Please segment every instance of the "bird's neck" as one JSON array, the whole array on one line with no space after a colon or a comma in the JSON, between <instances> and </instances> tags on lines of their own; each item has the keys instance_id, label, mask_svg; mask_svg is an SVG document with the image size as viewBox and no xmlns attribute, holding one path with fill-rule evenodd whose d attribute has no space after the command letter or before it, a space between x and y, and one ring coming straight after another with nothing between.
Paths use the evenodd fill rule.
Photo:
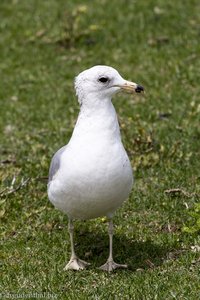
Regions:
<instances>
[{"instance_id":1,"label":"bird's neck","mask_svg":"<svg viewBox=\"0 0 200 300\"><path fill-rule=\"evenodd\" d=\"M96 100L92 99L88 99L82 103L80 111L76 125L73 133L72 138L81 137L84 139L95 137L99 137L108 138L112 140L116 140L117 139L121 141L119 126L117 117L115 109L111 101L108 97L107 99L98 99Z\"/></svg>"}]
</instances>

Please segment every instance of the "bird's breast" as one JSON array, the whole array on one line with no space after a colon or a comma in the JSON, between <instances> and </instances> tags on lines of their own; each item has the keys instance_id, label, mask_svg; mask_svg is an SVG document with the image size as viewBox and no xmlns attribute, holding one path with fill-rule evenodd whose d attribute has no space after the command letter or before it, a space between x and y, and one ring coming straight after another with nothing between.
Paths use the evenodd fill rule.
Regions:
<instances>
[{"instance_id":1,"label":"bird's breast","mask_svg":"<svg viewBox=\"0 0 200 300\"><path fill-rule=\"evenodd\" d=\"M56 206L70 215L77 218L93 218L113 212L129 195L132 185L133 180L130 162L121 142L112 143L94 141L89 145L82 144L80 148L76 144L76 148L74 148L72 143L62 155L62 166L54 181L54 190L53 200L55 207Z\"/></svg>"}]
</instances>

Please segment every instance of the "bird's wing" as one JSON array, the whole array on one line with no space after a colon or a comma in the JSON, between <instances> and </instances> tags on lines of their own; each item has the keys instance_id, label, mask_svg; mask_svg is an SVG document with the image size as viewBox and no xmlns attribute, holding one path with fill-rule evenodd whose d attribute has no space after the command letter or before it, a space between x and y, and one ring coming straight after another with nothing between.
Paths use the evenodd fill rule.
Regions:
<instances>
[{"instance_id":1,"label":"bird's wing","mask_svg":"<svg viewBox=\"0 0 200 300\"><path fill-rule=\"evenodd\" d=\"M52 180L55 174L56 174L60 167L60 162L62 153L64 152L67 146L66 144L65 146L64 146L57 151L54 155L51 161L49 172L48 183Z\"/></svg>"}]
</instances>

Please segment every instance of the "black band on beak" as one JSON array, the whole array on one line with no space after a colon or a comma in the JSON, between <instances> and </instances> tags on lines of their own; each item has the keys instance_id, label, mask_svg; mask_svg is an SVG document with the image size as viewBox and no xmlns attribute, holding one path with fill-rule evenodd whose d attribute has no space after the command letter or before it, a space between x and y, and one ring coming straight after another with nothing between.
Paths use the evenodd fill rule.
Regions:
<instances>
[{"instance_id":1,"label":"black band on beak","mask_svg":"<svg viewBox=\"0 0 200 300\"><path fill-rule=\"evenodd\" d=\"M139 85L137 85L136 89L135 87L135 92L138 93L144 92L144 90L143 86Z\"/></svg>"}]
</instances>

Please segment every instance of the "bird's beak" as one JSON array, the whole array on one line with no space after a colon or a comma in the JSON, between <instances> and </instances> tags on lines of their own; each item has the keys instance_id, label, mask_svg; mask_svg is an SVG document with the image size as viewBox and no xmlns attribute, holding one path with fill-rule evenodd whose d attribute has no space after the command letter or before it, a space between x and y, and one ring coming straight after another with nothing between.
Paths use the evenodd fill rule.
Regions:
<instances>
[{"instance_id":1,"label":"bird's beak","mask_svg":"<svg viewBox=\"0 0 200 300\"><path fill-rule=\"evenodd\" d=\"M138 93L144 92L144 90L143 86L140 85L130 81L125 81L124 84L120 85L118 85L116 86L120 88L120 89L125 91L131 93L135 92Z\"/></svg>"}]
</instances>

